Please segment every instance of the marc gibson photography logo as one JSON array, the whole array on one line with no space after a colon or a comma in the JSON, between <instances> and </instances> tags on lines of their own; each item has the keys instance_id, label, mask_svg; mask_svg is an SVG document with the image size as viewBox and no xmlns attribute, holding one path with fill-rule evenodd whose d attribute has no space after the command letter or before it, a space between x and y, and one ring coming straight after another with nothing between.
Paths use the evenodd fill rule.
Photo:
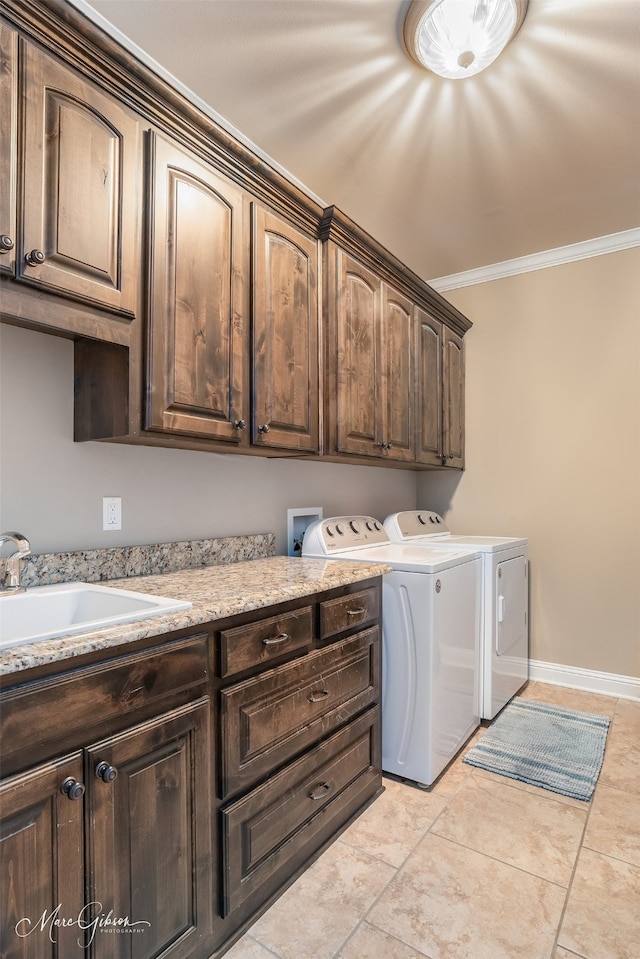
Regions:
<instances>
[{"instance_id":1,"label":"marc gibson photography logo","mask_svg":"<svg viewBox=\"0 0 640 959\"><path fill-rule=\"evenodd\" d=\"M62 904L58 904L49 914L46 909L35 922L29 916L19 920L14 927L17 937L24 939L36 933L47 933L50 943L57 942L56 929L76 926L80 931L87 932L88 936L80 936L77 941L78 946L86 948L93 942L97 932L103 933L142 934L146 927L150 927L151 923L145 920L132 920L128 917L116 917L111 909L105 913L101 902L94 901L85 905L76 917L61 916Z\"/></svg>"}]
</instances>

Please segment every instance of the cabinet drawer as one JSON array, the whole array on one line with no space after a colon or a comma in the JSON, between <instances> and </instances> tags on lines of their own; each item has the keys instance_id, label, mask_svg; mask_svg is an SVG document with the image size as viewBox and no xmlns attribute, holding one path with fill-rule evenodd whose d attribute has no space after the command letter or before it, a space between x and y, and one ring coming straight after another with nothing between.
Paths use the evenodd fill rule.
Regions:
<instances>
[{"instance_id":1,"label":"cabinet drawer","mask_svg":"<svg viewBox=\"0 0 640 959\"><path fill-rule=\"evenodd\" d=\"M341 815L343 822L351 813L350 800L368 784L371 795L380 784L379 707L374 707L252 792L223 811L223 832L225 847L225 915L239 907L258 888L303 851L306 858L318 845L318 834L331 819L335 830L337 817Z\"/></svg>"},{"instance_id":2,"label":"cabinet drawer","mask_svg":"<svg viewBox=\"0 0 640 959\"><path fill-rule=\"evenodd\" d=\"M371 587L336 599L324 601L320 605L320 638L324 639L348 629L352 629L368 623L378 618L380 611L380 592L378 587Z\"/></svg>"},{"instance_id":3,"label":"cabinet drawer","mask_svg":"<svg viewBox=\"0 0 640 959\"><path fill-rule=\"evenodd\" d=\"M242 626L222 631L220 635L221 674L223 678L292 651L303 649L310 646L313 640L313 607L305 607L276 617L272 617Z\"/></svg>"},{"instance_id":4,"label":"cabinet drawer","mask_svg":"<svg viewBox=\"0 0 640 959\"><path fill-rule=\"evenodd\" d=\"M172 694L201 686L208 678L207 634L199 634L96 665L77 669L63 675L17 687L2 693L1 727L3 747L3 769L11 768L16 764L10 759L30 752L49 743L57 752L75 742L85 743L95 725L103 726L119 715L125 716L156 701L160 703Z\"/></svg>"},{"instance_id":5,"label":"cabinet drawer","mask_svg":"<svg viewBox=\"0 0 640 959\"><path fill-rule=\"evenodd\" d=\"M223 777L222 786L223 798L252 784L333 730L379 698L380 672L379 628L376 626L329 648L309 654L305 657L229 688L221 693Z\"/></svg>"}]
</instances>

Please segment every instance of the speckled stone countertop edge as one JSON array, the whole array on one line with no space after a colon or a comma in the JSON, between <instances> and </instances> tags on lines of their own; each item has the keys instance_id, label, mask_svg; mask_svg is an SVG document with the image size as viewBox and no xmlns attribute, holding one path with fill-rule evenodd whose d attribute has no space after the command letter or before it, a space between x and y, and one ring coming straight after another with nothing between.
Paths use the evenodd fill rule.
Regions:
<instances>
[{"instance_id":1,"label":"speckled stone countertop edge","mask_svg":"<svg viewBox=\"0 0 640 959\"><path fill-rule=\"evenodd\" d=\"M29 644L13 646L0 651L0 675L6 675L100 650L120 647L148 637L191 628L245 612L316 594L337 587L354 583L391 572L391 567L375 563L293 558L279 556L219 566L184 570L169 573L107 581L102 584L192 602L191 608L101 630L84 632Z\"/></svg>"}]
</instances>

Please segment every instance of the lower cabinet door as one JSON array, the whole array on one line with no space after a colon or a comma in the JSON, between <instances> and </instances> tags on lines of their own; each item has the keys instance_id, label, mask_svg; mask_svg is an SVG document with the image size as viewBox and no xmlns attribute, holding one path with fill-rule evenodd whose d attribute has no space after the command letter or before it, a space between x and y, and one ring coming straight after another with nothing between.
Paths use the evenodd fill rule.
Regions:
<instances>
[{"instance_id":1,"label":"lower cabinet door","mask_svg":"<svg viewBox=\"0 0 640 959\"><path fill-rule=\"evenodd\" d=\"M31 772L6 779L0 788L0 951L3 959L56 959L84 955L85 931L81 928L84 898L82 764L79 752L59 760L41 765Z\"/></svg>"},{"instance_id":2,"label":"lower cabinet door","mask_svg":"<svg viewBox=\"0 0 640 959\"><path fill-rule=\"evenodd\" d=\"M203 938L210 935L212 922L211 768L209 700L205 698L98 743L88 750L88 790L90 794L90 823L88 841L89 875L89 898L98 921L93 946L95 959L121 959L133 957L186 957L195 954Z\"/></svg>"},{"instance_id":3,"label":"lower cabinet door","mask_svg":"<svg viewBox=\"0 0 640 959\"><path fill-rule=\"evenodd\" d=\"M381 785L379 707L374 707L238 801L223 809L224 910L226 915L242 907L248 898L261 891L264 900L304 863Z\"/></svg>"}]
</instances>

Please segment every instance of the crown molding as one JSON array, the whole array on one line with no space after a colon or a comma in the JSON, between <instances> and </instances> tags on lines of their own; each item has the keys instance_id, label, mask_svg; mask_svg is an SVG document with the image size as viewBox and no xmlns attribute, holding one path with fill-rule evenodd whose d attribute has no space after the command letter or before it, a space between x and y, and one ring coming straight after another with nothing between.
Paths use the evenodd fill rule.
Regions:
<instances>
[{"instance_id":1,"label":"crown molding","mask_svg":"<svg viewBox=\"0 0 640 959\"><path fill-rule=\"evenodd\" d=\"M583 259L640 246L640 227L545 251L430 280L429 285L437 291L442 292L492 281L498 279L568 263Z\"/></svg>"}]
</instances>

